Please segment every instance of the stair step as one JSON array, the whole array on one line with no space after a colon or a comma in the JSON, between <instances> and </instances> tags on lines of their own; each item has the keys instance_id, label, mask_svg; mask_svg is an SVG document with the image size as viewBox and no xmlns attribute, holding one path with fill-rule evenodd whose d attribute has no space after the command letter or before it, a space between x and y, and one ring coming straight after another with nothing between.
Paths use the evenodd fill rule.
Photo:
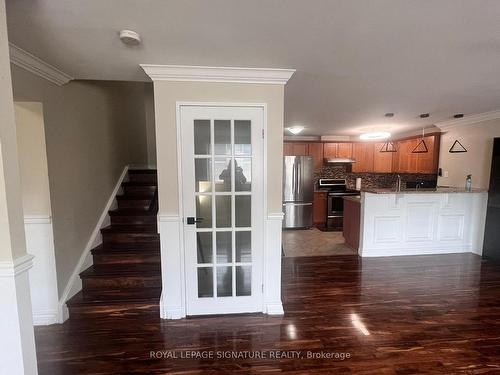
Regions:
<instances>
[{"instance_id":1,"label":"stair step","mask_svg":"<svg viewBox=\"0 0 500 375\"><path fill-rule=\"evenodd\" d=\"M136 209L131 208L127 209L120 209L108 211L110 216L112 225L116 224L121 225L153 225L156 229L157 221L157 216L156 212L151 211L147 211L140 209Z\"/></svg>"},{"instance_id":2,"label":"stair step","mask_svg":"<svg viewBox=\"0 0 500 375\"><path fill-rule=\"evenodd\" d=\"M116 248L107 248L102 245L91 251L93 258L93 264L96 265L123 264L130 264L147 263L160 264L161 260L160 250L159 247L151 249L146 248L140 249L121 249L120 247Z\"/></svg>"},{"instance_id":3,"label":"stair step","mask_svg":"<svg viewBox=\"0 0 500 375\"><path fill-rule=\"evenodd\" d=\"M92 254L102 252L110 253L111 252L118 252L122 253L129 252L147 252L151 253L156 252L160 253L160 243L156 241L151 242L139 242L116 244L108 244L106 245L102 244L91 250Z\"/></svg>"},{"instance_id":4,"label":"stair step","mask_svg":"<svg viewBox=\"0 0 500 375\"><path fill-rule=\"evenodd\" d=\"M115 243L145 242L159 242L159 235L156 230L156 227L151 225L148 226L144 225L112 225L101 230L103 241L104 244Z\"/></svg>"},{"instance_id":5,"label":"stair step","mask_svg":"<svg viewBox=\"0 0 500 375\"><path fill-rule=\"evenodd\" d=\"M156 191L157 187L155 183L148 182L144 183L138 182L133 182L131 183L123 183L122 186L124 192L124 196L134 197L137 196L146 196L152 198Z\"/></svg>"},{"instance_id":6,"label":"stair step","mask_svg":"<svg viewBox=\"0 0 500 375\"><path fill-rule=\"evenodd\" d=\"M117 195L116 198L118 204L118 208L121 209L132 208L139 209L148 210L151 205L152 201L152 196L138 195L129 196L125 195Z\"/></svg>"},{"instance_id":7,"label":"stair step","mask_svg":"<svg viewBox=\"0 0 500 375\"><path fill-rule=\"evenodd\" d=\"M123 290L109 289L105 291L81 291L71 298L67 303L71 319L87 318L92 317L104 317L108 316L113 317L137 315L142 315L146 314L159 318L159 301L161 293L161 288L149 288L147 289L131 289Z\"/></svg>"},{"instance_id":8,"label":"stair step","mask_svg":"<svg viewBox=\"0 0 500 375\"><path fill-rule=\"evenodd\" d=\"M157 174L156 170L129 170L128 173L129 177L129 181L153 182L157 182Z\"/></svg>"},{"instance_id":9,"label":"stair step","mask_svg":"<svg viewBox=\"0 0 500 375\"><path fill-rule=\"evenodd\" d=\"M161 287L161 271L160 264L114 264L110 265L94 265L79 274L82 280L82 289L86 291L92 289L127 288L150 288Z\"/></svg>"}]
</instances>

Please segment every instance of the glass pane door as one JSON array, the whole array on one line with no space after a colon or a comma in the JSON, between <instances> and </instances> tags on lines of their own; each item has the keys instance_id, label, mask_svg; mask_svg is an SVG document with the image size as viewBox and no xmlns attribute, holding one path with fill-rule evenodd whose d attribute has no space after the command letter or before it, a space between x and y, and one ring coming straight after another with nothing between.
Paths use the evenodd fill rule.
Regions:
<instances>
[{"instance_id":1,"label":"glass pane door","mask_svg":"<svg viewBox=\"0 0 500 375\"><path fill-rule=\"evenodd\" d=\"M261 135L263 112L261 108L196 107L181 110L183 147L182 162L184 216L193 218L192 224L185 223L186 287L188 314L260 311L262 299L262 284L263 196L262 139Z\"/></svg>"},{"instance_id":2,"label":"glass pane door","mask_svg":"<svg viewBox=\"0 0 500 375\"><path fill-rule=\"evenodd\" d=\"M252 294L251 210L252 192L252 161L251 120L218 119L197 119L193 120L194 128L193 140L195 147L194 161L196 186L194 199L196 203L197 292L198 298L247 296Z\"/></svg>"}]
</instances>

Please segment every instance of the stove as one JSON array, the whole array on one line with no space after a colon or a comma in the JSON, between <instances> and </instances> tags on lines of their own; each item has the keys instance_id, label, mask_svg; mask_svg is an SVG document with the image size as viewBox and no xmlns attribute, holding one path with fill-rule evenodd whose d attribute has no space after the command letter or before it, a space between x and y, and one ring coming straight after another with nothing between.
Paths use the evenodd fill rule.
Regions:
<instances>
[{"instance_id":1,"label":"stove","mask_svg":"<svg viewBox=\"0 0 500 375\"><path fill-rule=\"evenodd\" d=\"M344 207L343 196L359 196L360 192L356 190L347 189L346 180L344 179L319 179L318 184L319 188L328 191L326 221L326 229L331 230L337 230L341 231L343 228Z\"/></svg>"}]
</instances>

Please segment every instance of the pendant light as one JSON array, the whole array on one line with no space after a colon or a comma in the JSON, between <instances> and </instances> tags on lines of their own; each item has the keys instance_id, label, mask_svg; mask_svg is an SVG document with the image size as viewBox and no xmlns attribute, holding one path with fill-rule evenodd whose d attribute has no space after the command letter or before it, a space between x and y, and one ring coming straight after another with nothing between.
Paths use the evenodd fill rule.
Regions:
<instances>
[{"instance_id":1,"label":"pendant light","mask_svg":"<svg viewBox=\"0 0 500 375\"><path fill-rule=\"evenodd\" d=\"M379 152L384 153L392 153L397 152L396 146L394 142L392 141L387 140L382 146Z\"/></svg>"},{"instance_id":2,"label":"pendant light","mask_svg":"<svg viewBox=\"0 0 500 375\"><path fill-rule=\"evenodd\" d=\"M422 132L422 137L420 141L417 145L412 151L412 153L428 153L428 149L424 139L425 135L425 130L423 127Z\"/></svg>"}]
</instances>

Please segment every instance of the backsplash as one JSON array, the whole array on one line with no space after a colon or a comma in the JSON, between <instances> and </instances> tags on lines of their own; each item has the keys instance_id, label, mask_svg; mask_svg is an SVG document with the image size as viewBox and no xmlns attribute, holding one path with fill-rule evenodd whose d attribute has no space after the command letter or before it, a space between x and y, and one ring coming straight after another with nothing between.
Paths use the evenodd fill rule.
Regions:
<instances>
[{"instance_id":1,"label":"backsplash","mask_svg":"<svg viewBox=\"0 0 500 375\"><path fill-rule=\"evenodd\" d=\"M362 179L362 189L377 188L391 188L395 187L398 173L354 173L348 171L348 165L326 165L321 168L314 171L315 187L319 178L327 178L346 179L348 189L355 189L355 181L358 176ZM400 174L403 186L404 186L407 181L419 181L423 180L428 181L437 181L437 175L433 174L404 174Z\"/></svg>"}]
</instances>

